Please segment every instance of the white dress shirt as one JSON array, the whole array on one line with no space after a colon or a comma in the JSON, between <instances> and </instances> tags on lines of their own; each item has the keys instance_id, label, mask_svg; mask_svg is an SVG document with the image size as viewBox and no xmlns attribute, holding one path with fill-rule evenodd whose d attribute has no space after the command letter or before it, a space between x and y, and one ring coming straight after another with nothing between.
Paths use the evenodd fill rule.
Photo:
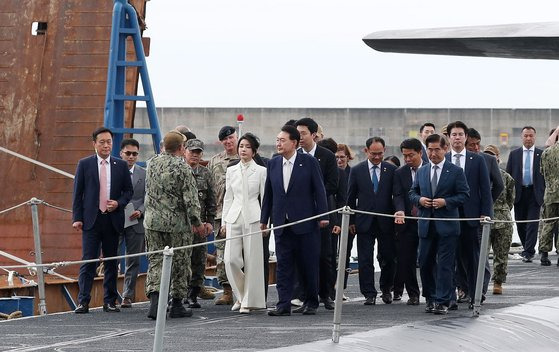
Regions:
<instances>
[{"instance_id":1,"label":"white dress shirt","mask_svg":"<svg viewBox=\"0 0 559 352\"><path fill-rule=\"evenodd\" d=\"M460 166L463 170L465 169L466 157L466 149L464 148L463 150L459 152L455 152L454 150L451 150L451 163L455 164L455 159L456 161L455 155L457 154L461 154L460 161Z\"/></svg>"},{"instance_id":2,"label":"white dress shirt","mask_svg":"<svg viewBox=\"0 0 559 352\"><path fill-rule=\"evenodd\" d=\"M294 163L297 155L297 153L295 153L288 159L287 160L284 156L282 161L283 169L283 173L284 191L287 192L291 175L293 168Z\"/></svg>"},{"instance_id":3,"label":"white dress shirt","mask_svg":"<svg viewBox=\"0 0 559 352\"><path fill-rule=\"evenodd\" d=\"M376 172L378 181L380 184L380 178L381 174L380 170L381 166L381 163L377 164L379 165L375 165L369 160L367 160L369 170L370 178L372 181L373 173L373 167L376 166L377 166Z\"/></svg>"}]
</instances>

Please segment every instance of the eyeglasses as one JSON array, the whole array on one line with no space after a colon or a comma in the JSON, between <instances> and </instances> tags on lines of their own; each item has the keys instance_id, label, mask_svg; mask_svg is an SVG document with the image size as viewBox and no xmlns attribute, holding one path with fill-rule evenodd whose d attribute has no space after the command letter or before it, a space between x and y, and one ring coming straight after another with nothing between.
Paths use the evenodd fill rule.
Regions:
<instances>
[{"instance_id":1,"label":"eyeglasses","mask_svg":"<svg viewBox=\"0 0 559 352\"><path fill-rule=\"evenodd\" d=\"M343 155L339 156L336 156L336 159L344 159L348 157L344 155Z\"/></svg>"},{"instance_id":2,"label":"eyeglasses","mask_svg":"<svg viewBox=\"0 0 559 352\"><path fill-rule=\"evenodd\" d=\"M138 156L138 152L135 152L127 151L123 153L127 156Z\"/></svg>"}]
</instances>

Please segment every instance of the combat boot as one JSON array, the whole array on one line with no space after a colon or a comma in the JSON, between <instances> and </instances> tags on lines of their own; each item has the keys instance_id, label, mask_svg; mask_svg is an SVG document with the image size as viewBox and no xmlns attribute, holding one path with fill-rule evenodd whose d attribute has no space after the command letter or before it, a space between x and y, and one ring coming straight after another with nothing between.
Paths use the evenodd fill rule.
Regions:
<instances>
[{"instance_id":1,"label":"combat boot","mask_svg":"<svg viewBox=\"0 0 559 352\"><path fill-rule=\"evenodd\" d=\"M188 306L190 308L201 308L201 305L198 303L197 298L200 291L200 287L192 287L189 289L188 296L189 303Z\"/></svg>"},{"instance_id":2,"label":"combat boot","mask_svg":"<svg viewBox=\"0 0 559 352\"><path fill-rule=\"evenodd\" d=\"M190 308L185 308L182 303L182 299L180 298L173 298L171 304L169 315L170 318L175 318L190 317L194 314Z\"/></svg>"},{"instance_id":3,"label":"combat boot","mask_svg":"<svg viewBox=\"0 0 559 352\"><path fill-rule=\"evenodd\" d=\"M551 264L551 262L548 257L548 252L541 252L540 257L540 262L542 266L550 266Z\"/></svg>"},{"instance_id":4,"label":"combat boot","mask_svg":"<svg viewBox=\"0 0 559 352\"><path fill-rule=\"evenodd\" d=\"M153 292L149 294L150 301L150 305L147 317L156 320L157 316L158 304L159 296L159 292Z\"/></svg>"},{"instance_id":5,"label":"combat boot","mask_svg":"<svg viewBox=\"0 0 559 352\"><path fill-rule=\"evenodd\" d=\"M213 299L215 299L215 294L209 290L206 286L202 286L200 289L200 291L198 294L198 298L206 300Z\"/></svg>"},{"instance_id":6,"label":"combat boot","mask_svg":"<svg viewBox=\"0 0 559 352\"><path fill-rule=\"evenodd\" d=\"M502 294L502 292L503 292L501 283L495 282L494 281L493 290L493 294Z\"/></svg>"},{"instance_id":7,"label":"combat boot","mask_svg":"<svg viewBox=\"0 0 559 352\"><path fill-rule=\"evenodd\" d=\"M223 295L215 301L215 305L232 305L233 303L233 294L231 286L227 284L223 285L224 290Z\"/></svg>"}]
</instances>

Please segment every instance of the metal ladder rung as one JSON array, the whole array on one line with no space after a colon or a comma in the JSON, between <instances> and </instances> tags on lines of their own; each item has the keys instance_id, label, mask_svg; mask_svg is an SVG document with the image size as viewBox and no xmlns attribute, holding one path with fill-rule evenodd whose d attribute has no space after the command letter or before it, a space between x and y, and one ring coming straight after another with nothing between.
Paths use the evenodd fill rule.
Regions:
<instances>
[{"instance_id":1,"label":"metal ladder rung","mask_svg":"<svg viewBox=\"0 0 559 352\"><path fill-rule=\"evenodd\" d=\"M143 62L139 61L117 61L116 64L118 66L130 67L131 66L139 67L144 66Z\"/></svg>"},{"instance_id":2,"label":"metal ladder rung","mask_svg":"<svg viewBox=\"0 0 559 352\"><path fill-rule=\"evenodd\" d=\"M120 28L119 31L120 33L125 34L133 34L137 33L137 30L134 28Z\"/></svg>"},{"instance_id":3,"label":"metal ladder rung","mask_svg":"<svg viewBox=\"0 0 559 352\"><path fill-rule=\"evenodd\" d=\"M114 100L136 101L149 101L150 99L149 97L145 96L140 96L122 95L115 95L114 98Z\"/></svg>"}]
</instances>

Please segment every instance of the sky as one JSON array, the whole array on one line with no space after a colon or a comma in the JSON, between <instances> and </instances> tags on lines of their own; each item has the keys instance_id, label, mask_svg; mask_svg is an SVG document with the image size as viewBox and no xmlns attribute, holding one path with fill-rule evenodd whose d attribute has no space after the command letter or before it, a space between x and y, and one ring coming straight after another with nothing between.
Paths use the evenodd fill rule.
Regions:
<instances>
[{"instance_id":1,"label":"sky","mask_svg":"<svg viewBox=\"0 0 559 352\"><path fill-rule=\"evenodd\" d=\"M526 1L476 0L461 1L417 0L152 0L147 3L146 20L148 27L144 35L151 38L150 55L147 60L155 100L157 107L264 107L345 108L559 108L559 62L552 60L523 60L381 53L370 48L361 40L369 33L385 30L466 26L557 21L559 2L535 0Z\"/></svg>"}]
</instances>

